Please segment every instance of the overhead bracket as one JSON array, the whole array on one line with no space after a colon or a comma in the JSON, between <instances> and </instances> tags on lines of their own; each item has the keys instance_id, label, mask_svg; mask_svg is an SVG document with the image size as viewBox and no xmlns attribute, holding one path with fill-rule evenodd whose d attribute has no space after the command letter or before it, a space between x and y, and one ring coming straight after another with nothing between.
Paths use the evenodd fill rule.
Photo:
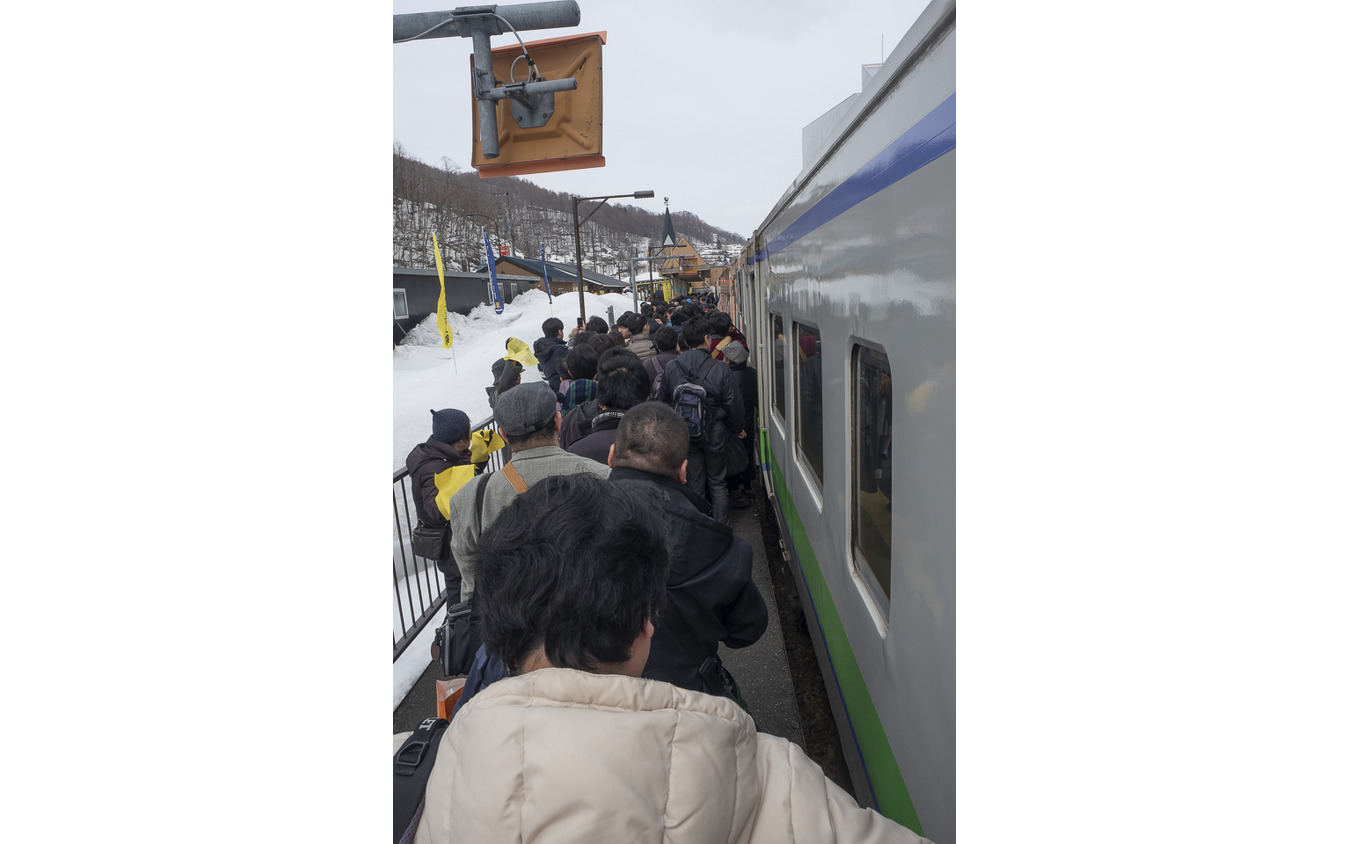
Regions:
<instances>
[{"instance_id":1,"label":"overhead bracket","mask_svg":"<svg viewBox=\"0 0 1350 844\"><path fill-rule=\"evenodd\" d=\"M472 86L478 106L481 150L485 159L497 158L500 154L496 115L496 102L508 97L512 99L512 116L522 128L537 128L546 125L554 113L554 92L577 90L578 84L575 78L523 82L498 86L493 76L490 37L508 31L547 29L577 26L580 22L580 8L575 0L504 5L462 7L446 12L394 15L394 42L453 36L473 38Z\"/></svg>"}]
</instances>

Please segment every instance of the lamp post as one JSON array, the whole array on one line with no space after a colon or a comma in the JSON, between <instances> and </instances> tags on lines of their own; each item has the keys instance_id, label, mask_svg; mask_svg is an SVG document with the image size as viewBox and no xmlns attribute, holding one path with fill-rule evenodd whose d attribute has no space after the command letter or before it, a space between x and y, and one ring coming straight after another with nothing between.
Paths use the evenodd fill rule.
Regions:
<instances>
[{"instance_id":1,"label":"lamp post","mask_svg":"<svg viewBox=\"0 0 1350 844\"><path fill-rule=\"evenodd\" d=\"M580 316L584 327L586 316L584 298L584 279L582 274L581 255L580 226L605 204L610 198L654 198L654 191L646 190L627 194L584 197L573 197L572 201L574 224L574 237L576 253L576 277L577 281L580 307ZM579 219L579 204L584 201L600 200L600 204L591 210L584 219Z\"/></svg>"},{"instance_id":2,"label":"lamp post","mask_svg":"<svg viewBox=\"0 0 1350 844\"><path fill-rule=\"evenodd\" d=\"M490 220L494 223L494 232L496 233L497 241L497 247L500 254L501 240L500 231L498 221L493 217L489 215L478 213L467 213L463 216L467 218L480 217Z\"/></svg>"}]
</instances>

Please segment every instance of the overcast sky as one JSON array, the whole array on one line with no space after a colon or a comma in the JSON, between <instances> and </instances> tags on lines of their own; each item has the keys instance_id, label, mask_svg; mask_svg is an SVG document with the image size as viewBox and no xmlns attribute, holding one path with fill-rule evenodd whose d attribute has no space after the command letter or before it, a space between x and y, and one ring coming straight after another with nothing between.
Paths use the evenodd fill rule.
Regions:
<instances>
[{"instance_id":1,"label":"overcast sky","mask_svg":"<svg viewBox=\"0 0 1350 844\"><path fill-rule=\"evenodd\" d=\"M585 196L654 190L657 198L630 202L657 211L668 195L672 210L691 211L710 223L748 237L801 170L801 129L861 87L861 65L883 61L926 5L920 0L687 0L658 4L641 0L579 0L582 22L575 28L521 32L525 41L598 31L608 33L603 55L605 167L523 177L549 189ZM462 169L470 169L472 118L467 68L471 39L452 37L393 45L393 136L411 155L434 165L446 156ZM394 0L394 14L446 10L462 4L438 4L433 0ZM516 44L512 35L494 36L492 47Z\"/></svg>"}]
</instances>

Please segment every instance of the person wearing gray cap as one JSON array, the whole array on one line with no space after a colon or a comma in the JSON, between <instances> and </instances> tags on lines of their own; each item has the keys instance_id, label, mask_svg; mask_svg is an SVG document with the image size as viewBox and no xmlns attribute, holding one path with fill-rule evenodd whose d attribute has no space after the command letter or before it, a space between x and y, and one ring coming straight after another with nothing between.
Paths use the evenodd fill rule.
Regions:
<instances>
[{"instance_id":1,"label":"person wearing gray cap","mask_svg":"<svg viewBox=\"0 0 1350 844\"><path fill-rule=\"evenodd\" d=\"M492 524L498 514L530 486L549 476L586 473L605 478L609 473L608 466L585 457L568 453L559 447L557 438L562 415L557 411L557 396L545 382L530 382L514 388L499 396L494 413L498 431L512 448L512 460L501 470L469 480L450 502L451 548L462 575L460 601L468 601L473 595L477 543L482 530ZM481 516L473 510L479 484L485 484Z\"/></svg>"}]
</instances>

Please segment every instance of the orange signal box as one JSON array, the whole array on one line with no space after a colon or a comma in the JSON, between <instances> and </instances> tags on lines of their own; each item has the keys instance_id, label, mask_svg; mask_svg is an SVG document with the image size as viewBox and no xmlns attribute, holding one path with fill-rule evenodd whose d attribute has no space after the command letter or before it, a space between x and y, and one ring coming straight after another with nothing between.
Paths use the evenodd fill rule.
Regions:
<instances>
[{"instance_id":1,"label":"orange signal box","mask_svg":"<svg viewBox=\"0 0 1350 844\"><path fill-rule=\"evenodd\" d=\"M602 152L602 47L606 41L605 31L525 43L525 47L544 80L577 79L577 90L554 93L554 114L543 127L522 129L512 115L511 99L496 102L496 116L500 154L491 160L482 156L477 104L470 95L473 116L473 147L472 164L482 178L603 167L605 162ZM497 85L523 81L528 74L528 65L523 59L520 44L492 49L492 66ZM513 62L516 76L512 79Z\"/></svg>"}]
</instances>

